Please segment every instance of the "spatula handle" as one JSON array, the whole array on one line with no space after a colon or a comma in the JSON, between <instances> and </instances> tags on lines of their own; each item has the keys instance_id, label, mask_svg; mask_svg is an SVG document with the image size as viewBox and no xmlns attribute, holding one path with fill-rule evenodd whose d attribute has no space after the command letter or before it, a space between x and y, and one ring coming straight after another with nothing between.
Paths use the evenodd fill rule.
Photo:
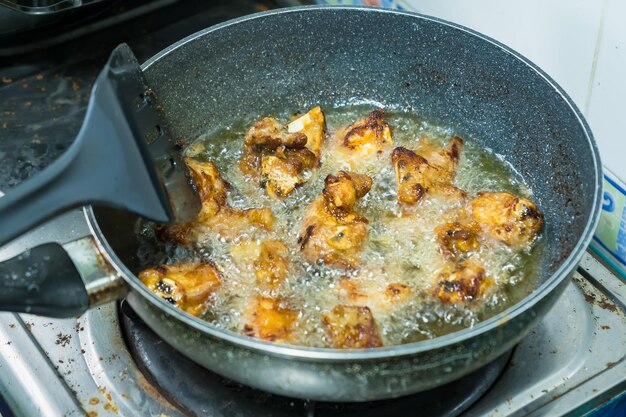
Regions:
<instances>
[{"instance_id":1,"label":"spatula handle","mask_svg":"<svg viewBox=\"0 0 626 417\"><path fill-rule=\"evenodd\" d=\"M80 144L75 142L68 150L42 172L9 192L0 199L0 246L2 246L15 238L67 208L80 205L85 201L85 196L79 195L81 190L78 189L79 181L86 181L85 177L72 177L72 167L79 151Z\"/></svg>"},{"instance_id":2,"label":"spatula handle","mask_svg":"<svg viewBox=\"0 0 626 417\"><path fill-rule=\"evenodd\" d=\"M13 189L0 199L0 246L64 210L87 204L102 204L130 211L158 222L168 222L174 219L164 186L157 172L154 161L144 137L145 126L140 127L137 116L137 105L144 87L141 81L141 71L128 46L122 45L115 49L95 83L83 125L74 143L60 158L36 176ZM136 89L136 96L134 91L129 95L129 89Z\"/></svg>"}]
</instances>

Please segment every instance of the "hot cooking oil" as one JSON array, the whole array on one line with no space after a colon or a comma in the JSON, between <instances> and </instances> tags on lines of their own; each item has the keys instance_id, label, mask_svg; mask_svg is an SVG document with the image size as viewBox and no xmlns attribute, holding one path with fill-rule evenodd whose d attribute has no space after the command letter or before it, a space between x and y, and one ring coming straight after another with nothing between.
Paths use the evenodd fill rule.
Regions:
<instances>
[{"instance_id":1,"label":"hot cooking oil","mask_svg":"<svg viewBox=\"0 0 626 417\"><path fill-rule=\"evenodd\" d=\"M244 324L242 315L252 298L260 294L285 300L299 315L294 336L297 344L318 347L327 346L321 317L341 302L340 281L347 277L375 294L383 293L388 283L402 283L412 290L411 300L398 306L373 301L370 306L385 344L390 345L431 338L473 325L519 301L534 289L544 250L541 237L530 250L517 251L495 242L483 245L469 258L483 266L496 285L482 300L457 304L444 304L434 295L433 285L448 263L440 250L433 230L437 226L453 220L454 212L445 200L426 196L412 216L403 215L404 209L396 200L396 180L390 157L390 150L399 145L413 150L420 138L432 138L444 147L456 132L449 128L438 126L409 113L388 111L384 118L393 129L393 147L368 163L357 166L354 170L372 177L373 185L368 194L356 204L355 210L369 220L369 238L361 254L362 266L353 272L305 262L297 243L304 213L308 204L321 193L326 176L351 167L333 151L334 131L368 115L372 108L361 106L348 106L326 110L327 136L320 168L311 172L306 183L281 201L269 198L257 179L245 177L237 166L243 147L243 137L255 120L243 120L231 126L210 129L185 149L188 156L215 163L224 179L230 183L229 204L237 208L270 207L277 220L271 232L251 229L229 244L208 233L200 239L199 248L193 250L167 245L162 252L149 250L154 235L150 224L141 224L140 236L147 242L138 255L146 267L164 263L207 261L214 263L222 272L223 284L213 296L205 319L217 327L239 332ZM480 191L504 191L532 199L532 193L523 180L503 158L480 146L470 137L465 137L454 185L466 191L470 199ZM231 253L232 245L253 242L259 243L268 238L284 241L290 252L289 277L275 290L264 290L255 285L256 278L250 262L235 261ZM282 115L282 123L289 120L288 115Z\"/></svg>"}]
</instances>

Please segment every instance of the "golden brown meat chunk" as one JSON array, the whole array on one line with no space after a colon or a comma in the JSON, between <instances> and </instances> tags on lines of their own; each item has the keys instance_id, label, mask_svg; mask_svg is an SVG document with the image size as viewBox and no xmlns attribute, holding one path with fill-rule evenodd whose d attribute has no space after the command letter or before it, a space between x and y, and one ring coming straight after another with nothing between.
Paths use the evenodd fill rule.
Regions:
<instances>
[{"instance_id":1,"label":"golden brown meat chunk","mask_svg":"<svg viewBox=\"0 0 626 417\"><path fill-rule=\"evenodd\" d=\"M306 182L302 174L307 170L315 168L319 165L324 136L325 124L324 116L319 106L285 126L273 118L264 118L254 124L247 133L244 140L244 149L238 165L242 172L260 179L260 183L272 198L283 198L289 194L298 186Z\"/></svg>"},{"instance_id":2,"label":"golden brown meat chunk","mask_svg":"<svg viewBox=\"0 0 626 417\"><path fill-rule=\"evenodd\" d=\"M153 292L175 306L193 315L200 315L206 311L208 298L221 284L220 274L213 265L204 263L188 263L181 264L163 265L146 269L139 274L139 279Z\"/></svg>"},{"instance_id":3,"label":"golden brown meat chunk","mask_svg":"<svg viewBox=\"0 0 626 417\"><path fill-rule=\"evenodd\" d=\"M306 148L314 154L319 161L323 145L326 126L324 114L319 106L317 106L287 125L287 130L289 134L302 133L307 136Z\"/></svg>"},{"instance_id":4,"label":"golden brown meat chunk","mask_svg":"<svg viewBox=\"0 0 626 417\"><path fill-rule=\"evenodd\" d=\"M481 231L480 226L475 222L457 222L446 223L435 228L435 232L441 251L447 258L455 260L462 258L465 254L479 249L479 238Z\"/></svg>"},{"instance_id":5,"label":"golden brown meat chunk","mask_svg":"<svg viewBox=\"0 0 626 417\"><path fill-rule=\"evenodd\" d=\"M239 167L244 174L255 176L261 176L261 164L263 156L268 156L275 155L278 148L289 149L304 149L306 144L307 139L305 135L301 133L287 133L286 127L275 118L267 117L255 122L245 136L243 152L239 162Z\"/></svg>"},{"instance_id":6,"label":"golden brown meat chunk","mask_svg":"<svg viewBox=\"0 0 626 417\"><path fill-rule=\"evenodd\" d=\"M387 123L383 120L384 110L374 110L366 118L359 120L343 129L338 133L338 137L342 139L342 145L347 148L362 156L367 156L376 154L393 145L391 134L391 129Z\"/></svg>"},{"instance_id":7,"label":"golden brown meat chunk","mask_svg":"<svg viewBox=\"0 0 626 417\"><path fill-rule=\"evenodd\" d=\"M222 179L215 165L210 162L200 162L187 157L183 159L190 170L193 182L200 196L202 206L197 218L187 223L163 226L157 227L157 236L161 239L175 242L182 245L189 246L197 242L198 238L208 231L220 237L230 241L249 231L250 228L259 228L269 230L273 227L274 217L269 208L260 208L241 210L228 206L226 199L230 185Z\"/></svg>"},{"instance_id":8,"label":"golden brown meat chunk","mask_svg":"<svg viewBox=\"0 0 626 417\"><path fill-rule=\"evenodd\" d=\"M378 312L386 311L410 300L412 292L410 287L405 284L397 282L391 283L351 279L346 277L341 279L338 284L338 290L340 298L345 305L368 306Z\"/></svg>"},{"instance_id":9,"label":"golden brown meat chunk","mask_svg":"<svg viewBox=\"0 0 626 417\"><path fill-rule=\"evenodd\" d=\"M258 280L261 285L274 289L280 285L285 279L288 273L289 261L288 257L289 251L287 247L281 241L275 240L266 240L261 244L259 256L253 264L254 269Z\"/></svg>"},{"instance_id":10,"label":"golden brown meat chunk","mask_svg":"<svg viewBox=\"0 0 626 417\"><path fill-rule=\"evenodd\" d=\"M504 192L480 192L470 203L471 215L475 221L479 223L483 230L490 236L512 247L527 247L532 243L541 231L544 220L543 215L533 202L525 198Z\"/></svg>"},{"instance_id":11,"label":"golden brown meat chunk","mask_svg":"<svg viewBox=\"0 0 626 417\"><path fill-rule=\"evenodd\" d=\"M244 313L246 322L241 332L246 335L264 340L281 343L289 343L292 339L294 329L297 323L299 312L277 299L259 296L254 299L251 306Z\"/></svg>"},{"instance_id":12,"label":"golden brown meat chunk","mask_svg":"<svg viewBox=\"0 0 626 417\"><path fill-rule=\"evenodd\" d=\"M186 156L183 160L188 168L194 185L200 197L201 201L206 203L210 202L214 203L218 206L224 205L227 197L227 192L231 189L230 184L222 179L216 166L210 162L202 162Z\"/></svg>"},{"instance_id":13,"label":"golden brown meat chunk","mask_svg":"<svg viewBox=\"0 0 626 417\"><path fill-rule=\"evenodd\" d=\"M446 147L442 147L435 141L429 138L422 138L419 142L415 152L426 159L431 166L438 168L439 173L442 177L441 180L450 183L454 180L460 156L464 143L460 137L454 136L450 141Z\"/></svg>"},{"instance_id":14,"label":"golden brown meat chunk","mask_svg":"<svg viewBox=\"0 0 626 417\"><path fill-rule=\"evenodd\" d=\"M487 277L483 267L474 263L468 262L455 265L454 269L450 272L441 273L436 284L436 294L443 302L450 303L456 303L476 300L484 295L487 290L494 285L493 279Z\"/></svg>"},{"instance_id":15,"label":"golden brown meat chunk","mask_svg":"<svg viewBox=\"0 0 626 417\"><path fill-rule=\"evenodd\" d=\"M257 283L262 289L273 290L277 289L287 276L289 265L289 251L286 245L278 240L268 239L260 243L255 241L243 242L231 247L230 252L233 259L238 266L242 268L246 268L251 267L257 279Z\"/></svg>"},{"instance_id":16,"label":"golden brown meat chunk","mask_svg":"<svg viewBox=\"0 0 626 417\"><path fill-rule=\"evenodd\" d=\"M310 169L318 166L318 161L313 153L307 149L286 149L281 147L276 150L275 155L271 155L263 156L261 160L261 168L262 184L265 188L269 196L279 199L287 196L297 187L306 182L300 174L306 169Z\"/></svg>"},{"instance_id":17,"label":"golden brown meat chunk","mask_svg":"<svg viewBox=\"0 0 626 417\"><path fill-rule=\"evenodd\" d=\"M383 120L384 110L375 110L369 114L366 118L361 119L337 131L334 136L333 147L330 153L331 158L337 158L346 166L353 170L362 169L372 161L384 156L390 151L393 145L392 136L392 130L388 124Z\"/></svg>"},{"instance_id":18,"label":"golden brown meat chunk","mask_svg":"<svg viewBox=\"0 0 626 417\"><path fill-rule=\"evenodd\" d=\"M400 146L395 148L390 156L395 169L397 184L397 197L399 201L409 204L415 204L428 193L459 198L464 197L464 192L453 185L459 158L463 143L462 139L454 137L446 147L442 148L433 141L428 139L421 139L415 152Z\"/></svg>"},{"instance_id":19,"label":"golden brown meat chunk","mask_svg":"<svg viewBox=\"0 0 626 417\"><path fill-rule=\"evenodd\" d=\"M410 287L404 284L400 283L390 283L385 290L385 298L390 302L397 303L401 302L405 302L409 300L411 295L411 291Z\"/></svg>"},{"instance_id":20,"label":"golden brown meat chunk","mask_svg":"<svg viewBox=\"0 0 626 417\"><path fill-rule=\"evenodd\" d=\"M403 147L398 147L392 152L391 159L395 169L397 185L397 197L399 201L406 203L413 204L419 201L426 194L426 186L423 177L423 173L429 169L428 160Z\"/></svg>"},{"instance_id":21,"label":"golden brown meat chunk","mask_svg":"<svg viewBox=\"0 0 626 417\"><path fill-rule=\"evenodd\" d=\"M341 171L336 175L329 175L325 180L325 186L321 196L317 198L308 206L303 219L301 232L298 239L301 249L307 261L314 263L320 261L328 265L344 268L355 268L360 262L358 254L365 244L368 232L367 227L368 220L354 211L354 203L369 191L372 183L371 178L362 174Z\"/></svg>"},{"instance_id":22,"label":"golden brown meat chunk","mask_svg":"<svg viewBox=\"0 0 626 417\"><path fill-rule=\"evenodd\" d=\"M326 330L326 336L331 346L335 348L368 348L381 347L383 344L379 332L378 327L369 308L362 306L355 306L337 305L331 312L324 315L322 320Z\"/></svg>"}]
</instances>

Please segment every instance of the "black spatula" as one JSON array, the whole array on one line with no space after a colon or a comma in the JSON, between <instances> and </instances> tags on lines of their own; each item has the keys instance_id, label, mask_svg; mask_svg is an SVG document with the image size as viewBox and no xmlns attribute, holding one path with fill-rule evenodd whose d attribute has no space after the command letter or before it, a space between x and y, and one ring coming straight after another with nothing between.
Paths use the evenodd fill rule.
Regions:
<instances>
[{"instance_id":1,"label":"black spatula","mask_svg":"<svg viewBox=\"0 0 626 417\"><path fill-rule=\"evenodd\" d=\"M167 132L167 128L157 108L156 97L148 86L135 56L125 43L115 49L95 82L83 125L74 143L61 157L39 174L10 191L0 199L0 246L64 210L88 204L102 204L130 211L156 222L180 222L193 218L201 206L186 177L186 170L178 152Z\"/></svg>"}]
</instances>

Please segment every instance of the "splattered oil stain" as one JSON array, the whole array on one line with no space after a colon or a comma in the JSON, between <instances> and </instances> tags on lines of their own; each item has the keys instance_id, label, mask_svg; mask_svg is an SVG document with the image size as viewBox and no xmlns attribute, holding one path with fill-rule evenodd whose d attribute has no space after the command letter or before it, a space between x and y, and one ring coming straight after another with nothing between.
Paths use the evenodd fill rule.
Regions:
<instances>
[{"instance_id":1,"label":"splattered oil stain","mask_svg":"<svg viewBox=\"0 0 626 417\"><path fill-rule=\"evenodd\" d=\"M112 398L111 394L105 387L99 386L98 389L104 397L106 401L106 404L104 405L104 409L113 413L117 413L119 412L119 408L115 403Z\"/></svg>"},{"instance_id":2,"label":"splattered oil stain","mask_svg":"<svg viewBox=\"0 0 626 417\"><path fill-rule=\"evenodd\" d=\"M65 334L59 333L55 342L56 345L61 345L59 346L63 347L67 346L70 343L71 339L71 335L69 334Z\"/></svg>"}]
</instances>

